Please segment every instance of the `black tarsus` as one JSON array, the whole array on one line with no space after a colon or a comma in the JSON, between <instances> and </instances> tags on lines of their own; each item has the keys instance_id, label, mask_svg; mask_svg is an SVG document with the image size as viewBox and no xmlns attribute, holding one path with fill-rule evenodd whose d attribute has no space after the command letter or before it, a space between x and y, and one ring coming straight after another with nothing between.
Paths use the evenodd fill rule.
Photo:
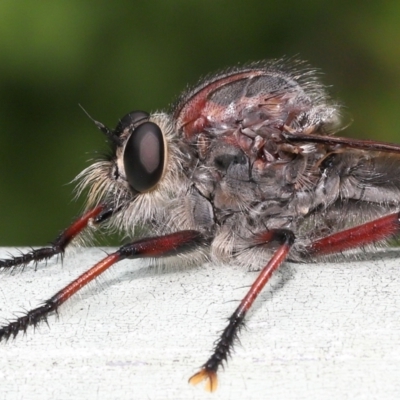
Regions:
<instances>
[{"instance_id":1,"label":"black tarsus","mask_svg":"<svg viewBox=\"0 0 400 400\"><path fill-rule=\"evenodd\" d=\"M0 269L11 269L17 267L21 267L23 268L31 262L33 262L36 264L41 261L46 261L56 255L62 254L66 248L61 247L56 241L52 246L40 248L41 249L34 249L27 253L23 254L19 256L13 256L8 259L0 259Z\"/></svg>"},{"instance_id":2,"label":"black tarsus","mask_svg":"<svg viewBox=\"0 0 400 400\"><path fill-rule=\"evenodd\" d=\"M46 261L57 255L63 256L66 248L75 237L77 235L70 235L68 232L71 226L83 216L81 216L72 223L68 228L61 232L55 240L48 246L37 249L33 249L27 253L23 253L18 256L12 256L7 259L0 259L0 270L5 269L11 270L18 267L25 268L29 263L34 262L35 266L42 261ZM99 224L105 221L121 210L121 207L109 206L105 206L103 211L93 219L93 224Z\"/></svg>"},{"instance_id":3,"label":"black tarsus","mask_svg":"<svg viewBox=\"0 0 400 400\"><path fill-rule=\"evenodd\" d=\"M45 302L40 306L28 312L27 314L20 317L15 320L10 322L6 325L0 328L0 341L6 340L7 341L10 337L15 338L19 332L23 331L25 334L28 327L32 326L36 327L40 322L47 322L47 317L49 313L56 310L58 305L52 298Z\"/></svg>"},{"instance_id":4,"label":"black tarsus","mask_svg":"<svg viewBox=\"0 0 400 400\"><path fill-rule=\"evenodd\" d=\"M57 312L59 306L61 305L83 287L102 273L106 269L115 263L128 258L142 258L149 257L153 258L166 257L189 252L207 244L208 240L200 232L192 230L188 230L157 237L149 237L140 239L126 245L122 246L115 252L110 254L59 291L41 305L29 311L24 315L15 319L0 327L0 341L9 339L10 337L15 338L20 331L25 332L30 325L36 327L40 322L47 322L47 318L51 312ZM96 267L100 265L106 265L106 267L100 271Z\"/></svg>"},{"instance_id":5,"label":"black tarsus","mask_svg":"<svg viewBox=\"0 0 400 400\"><path fill-rule=\"evenodd\" d=\"M208 370L216 372L218 370L219 366L223 364L231 354L233 347L234 343L238 340L238 335L240 331L244 326L244 320L245 314L239 316L236 309L233 315L229 318L229 322L227 326L222 333L216 344L212 355L202 367Z\"/></svg>"}]
</instances>

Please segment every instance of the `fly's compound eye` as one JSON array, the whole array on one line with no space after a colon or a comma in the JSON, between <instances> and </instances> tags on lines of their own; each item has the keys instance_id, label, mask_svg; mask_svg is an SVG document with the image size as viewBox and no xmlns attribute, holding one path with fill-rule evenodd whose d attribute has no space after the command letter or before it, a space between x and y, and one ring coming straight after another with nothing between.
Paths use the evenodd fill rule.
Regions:
<instances>
[{"instance_id":1,"label":"fly's compound eye","mask_svg":"<svg viewBox=\"0 0 400 400\"><path fill-rule=\"evenodd\" d=\"M138 126L132 133L125 146L123 159L126 177L129 184L135 191L142 193L150 190L158 183L162 176L164 168L165 152L164 138L161 129L155 123L149 122L145 122Z\"/></svg>"},{"instance_id":2,"label":"fly's compound eye","mask_svg":"<svg viewBox=\"0 0 400 400\"><path fill-rule=\"evenodd\" d=\"M142 111L134 111L122 117L116 127L115 132L116 136L120 136L123 131L127 128L134 128L140 124L146 121L148 121L149 117L149 113Z\"/></svg>"}]
</instances>

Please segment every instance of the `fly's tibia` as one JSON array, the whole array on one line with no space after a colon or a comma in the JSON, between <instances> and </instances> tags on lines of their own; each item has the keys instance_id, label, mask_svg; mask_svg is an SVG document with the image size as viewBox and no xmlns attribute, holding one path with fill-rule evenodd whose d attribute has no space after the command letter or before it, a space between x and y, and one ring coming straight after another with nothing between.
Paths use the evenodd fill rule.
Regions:
<instances>
[{"instance_id":1,"label":"fly's tibia","mask_svg":"<svg viewBox=\"0 0 400 400\"><path fill-rule=\"evenodd\" d=\"M10 337L15 338L19 332L26 332L27 328L30 326L36 327L39 323L43 322L47 322L47 317L49 313L57 309L57 304L54 300L49 300L42 305L30 311L24 315L18 318L14 321L9 322L7 325L0 327L0 341L8 340Z\"/></svg>"}]
</instances>

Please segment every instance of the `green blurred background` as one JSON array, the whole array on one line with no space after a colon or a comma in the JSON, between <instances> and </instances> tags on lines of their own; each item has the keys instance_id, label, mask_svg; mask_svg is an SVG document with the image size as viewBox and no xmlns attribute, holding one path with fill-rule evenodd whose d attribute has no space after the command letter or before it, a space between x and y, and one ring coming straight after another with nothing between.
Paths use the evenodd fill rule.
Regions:
<instances>
[{"instance_id":1,"label":"green blurred background","mask_svg":"<svg viewBox=\"0 0 400 400\"><path fill-rule=\"evenodd\" d=\"M105 139L77 105L81 103L93 117L112 127L126 113L134 109L159 110L168 106L188 84L194 84L200 76L231 65L268 58L297 55L324 72L321 80L331 86L331 95L345 104L354 123L343 134L356 137L373 138L400 143L399 117L400 113L400 1L270 1L266 0L226 1L153 0L145 2L133 1L28 1L2 0L0 4L0 222L0 245L42 245L53 239L81 210L83 201L73 201L71 180L98 154L106 149Z\"/></svg>"}]
</instances>

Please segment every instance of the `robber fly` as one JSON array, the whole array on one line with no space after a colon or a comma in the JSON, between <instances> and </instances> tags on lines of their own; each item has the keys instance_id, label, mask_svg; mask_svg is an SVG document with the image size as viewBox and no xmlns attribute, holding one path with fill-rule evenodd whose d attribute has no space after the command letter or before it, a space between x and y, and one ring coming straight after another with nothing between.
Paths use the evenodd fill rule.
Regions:
<instances>
[{"instance_id":1,"label":"robber fly","mask_svg":"<svg viewBox=\"0 0 400 400\"><path fill-rule=\"evenodd\" d=\"M262 271L233 313L216 343L209 359L189 381L194 384L206 380L206 389L213 391L217 388L217 372L231 353L248 310L273 273L286 259L304 262L386 242L400 232L400 146L381 142L350 139L332 136L339 130L340 106L329 98L314 71L300 62L277 60L236 67L205 78L193 88L186 91L168 113L131 112L121 119L113 131L95 120L96 125L107 137L112 150L110 156L91 165L78 176L78 192L88 193L86 211L58 236L51 245L0 261L0 267L5 270L37 263L63 253L68 245L86 232L90 235L101 227L110 231L118 230L135 239L105 257L38 307L0 327L0 340L5 340L43 322L75 293L114 264L124 259L145 258L150 264L183 262L199 264L206 261L231 262Z\"/></svg>"}]
</instances>

